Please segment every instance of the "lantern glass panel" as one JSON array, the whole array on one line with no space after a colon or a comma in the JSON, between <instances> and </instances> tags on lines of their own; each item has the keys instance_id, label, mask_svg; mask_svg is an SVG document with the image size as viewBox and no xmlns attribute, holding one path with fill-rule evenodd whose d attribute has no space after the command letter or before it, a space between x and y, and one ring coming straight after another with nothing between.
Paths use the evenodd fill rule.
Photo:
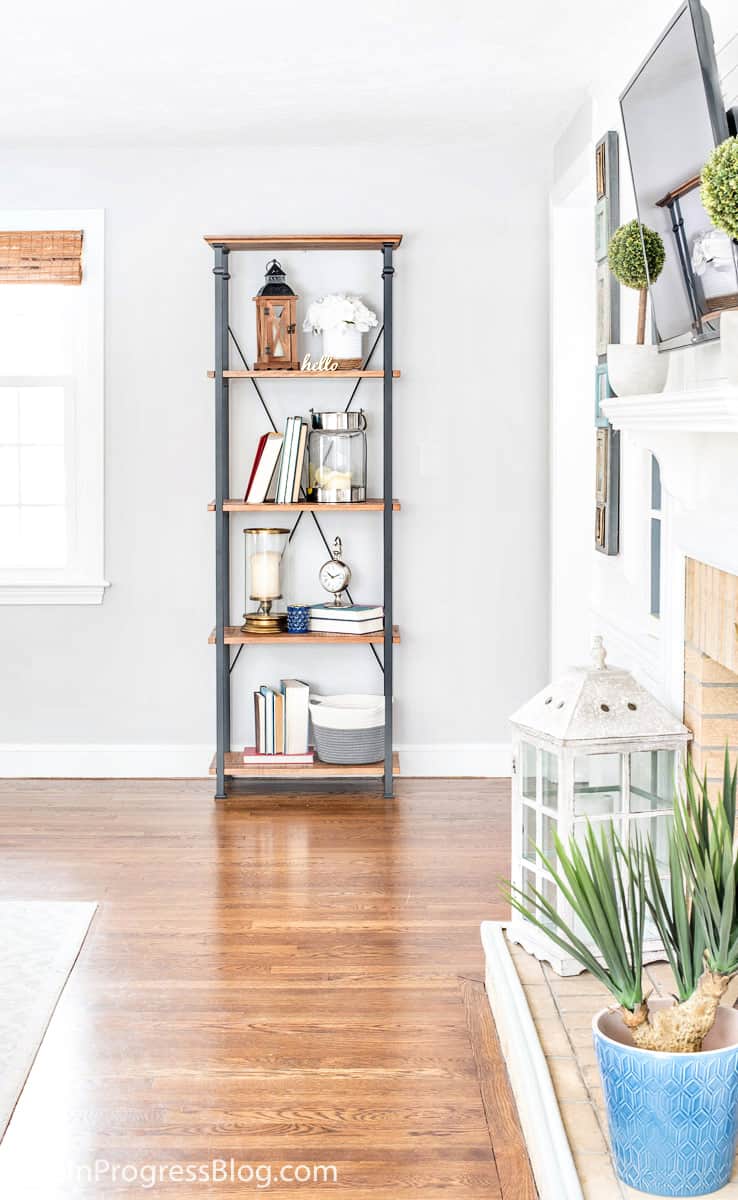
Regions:
<instances>
[{"instance_id":1,"label":"lantern glass panel","mask_svg":"<svg viewBox=\"0 0 738 1200\"><path fill-rule=\"evenodd\" d=\"M553 908L558 911L558 895L556 884L546 874L537 881L535 886ZM551 918L546 916L545 912L539 912L538 915L541 925L545 925L547 929L556 929L556 925L552 922Z\"/></svg>"},{"instance_id":2,"label":"lantern glass panel","mask_svg":"<svg viewBox=\"0 0 738 1200\"><path fill-rule=\"evenodd\" d=\"M552 880L547 877L542 878L540 890L544 897L552 907L558 911L557 902L558 904L558 894L556 886ZM543 924L549 928L554 928L554 922L548 918L544 914L540 914Z\"/></svg>"},{"instance_id":3,"label":"lantern glass panel","mask_svg":"<svg viewBox=\"0 0 738 1200\"><path fill-rule=\"evenodd\" d=\"M542 757L542 801L543 805L554 810L558 809L559 760L557 756L544 749L541 753Z\"/></svg>"},{"instance_id":4,"label":"lantern glass panel","mask_svg":"<svg viewBox=\"0 0 738 1200\"><path fill-rule=\"evenodd\" d=\"M537 838L536 831L536 809L524 803L522 806L522 857L527 860L533 862L536 856L535 850L535 846Z\"/></svg>"},{"instance_id":5,"label":"lantern glass panel","mask_svg":"<svg viewBox=\"0 0 738 1200\"><path fill-rule=\"evenodd\" d=\"M641 818L630 823L630 829L631 837L636 830L643 841L650 840L653 847L660 875L667 876L669 871L669 837L673 819L669 813Z\"/></svg>"},{"instance_id":6,"label":"lantern glass panel","mask_svg":"<svg viewBox=\"0 0 738 1200\"><path fill-rule=\"evenodd\" d=\"M577 815L602 816L620 812L622 808L622 757L617 754L597 754L576 757L574 765L574 810Z\"/></svg>"},{"instance_id":7,"label":"lantern glass panel","mask_svg":"<svg viewBox=\"0 0 738 1200\"><path fill-rule=\"evenodd\" d=\"M557 831L557 820L543 812L542 817L541 846L542 850L548 860L555 866L556 854L554 840L554 836Z\"/></svg>"},{"instance_id":8,"label":"lantern glass panel","mask_svg":"<svg viewBox=\"0 0 738 1200\"><path fill-rule=\"evenodd\" d=\"M675 751L659 750L637 752L630 755L630 810L635 813L659 810L672 810L675 779Z\"/></svg>"},{"instance_id":9,"label":"lantern glass panel","mask_svg":"<svg viewBox=\"0 0 738 1200\"><path fill-rule=\"evenodd\" d=\"M281 319L284 311L284 305L272 303L270 307L271 311L271 332L270 341L272 345L272 355L276 358L280 358L285 357L285 348L281 339L282 327L282 323Z\"/></svg>"},{"instance_id":10,"label":"lantern glass panel","mask_svg":"<svg viewBox=\"0 0 738 1200\"><path fill-rule=\"evenodd\" d=\"M522 874L521 888L526 897L534 901L534 889L536 889L536 879L535 872L529 868L523 867Z\"/></svg>"},{"instance_id":11,"label":"lantern glass panel","mask_svg":"<svg viewBox=\"0 0 738 1200\"><path fill-rule=\"evenodd\" d=\"M521 742L521 793L524 797L535 800L536 796L536 748L528 742Z\"/></svg>"}]
</instances>

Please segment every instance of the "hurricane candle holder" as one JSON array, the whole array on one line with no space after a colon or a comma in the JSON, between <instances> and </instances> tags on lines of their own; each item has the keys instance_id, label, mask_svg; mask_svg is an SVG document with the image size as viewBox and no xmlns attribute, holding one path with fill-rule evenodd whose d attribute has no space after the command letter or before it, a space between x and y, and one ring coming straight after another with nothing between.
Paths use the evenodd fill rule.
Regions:
<instances>
[{"instance_id":1,"label":"hurricane candle holder","mask_svg":"<svg viewBox=\"0 0 738 1200\"><path fill-rule=\"evenodd\" d=\"M286 630L287 616L283 603L284 583L284 553L288 543L290 530L281 528L247 528L243 530L245 537L245 602L244 623L241 628L243 633L272 634ZM250 604L258 604L255 609L250 610Z\"/></svg>"}]
</instances>

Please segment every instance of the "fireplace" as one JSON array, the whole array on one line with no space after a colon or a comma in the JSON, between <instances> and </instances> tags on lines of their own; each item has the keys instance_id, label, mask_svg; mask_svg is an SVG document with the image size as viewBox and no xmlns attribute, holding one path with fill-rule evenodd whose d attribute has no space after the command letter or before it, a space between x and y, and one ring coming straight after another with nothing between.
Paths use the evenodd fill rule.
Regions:
<instances>
[{"instance_id":1,"label":"fireplace","mask_svg":"<svg viewBox=\"0 0 738 1200\"><path fill-rule=\"evenodd\" d=\"M738 755L738 577L687 556L685 563L684 686L684 722L693 733L692 756L700 774L706 771L713 792L721 785L724 750L727 743L733 761Z\"/></svg>"}]
</instances>

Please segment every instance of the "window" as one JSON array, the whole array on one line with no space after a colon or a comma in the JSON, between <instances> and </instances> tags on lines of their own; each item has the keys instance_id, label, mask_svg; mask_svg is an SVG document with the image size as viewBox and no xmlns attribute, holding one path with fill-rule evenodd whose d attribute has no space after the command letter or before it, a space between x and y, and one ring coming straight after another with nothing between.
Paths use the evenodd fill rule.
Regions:
<instances>
[{"instance_id":1,"label":"window","mask_svg":"<svg viewBox=\"0 0 738 1200\"><path fill-rule=\"evenodd\" d=\"M0 327L4 333L0 341L0 603L101 603L106 586L103 562L103 215L100 211L0 212ZM70 233L49 235L31 231L67 231L82 230L82 277L79 283L79 236Z\"/></svg>"},{"instance_id":2,"label":"window","mask_svg":"<svg viewBox=\"0 0 738 1200\"><path fill-rule=\"evenodd\" d=\"M0 385L0 568L42 567L61 568L66 567L69 541L66 525L68 511L65 456L68 439L65 427L68 388L62 383L41 385L23 383L18 386Z\"/></svg>"},{"instance_id":3,"label":"window","mask_svg":"<svg viewBox=\"0 0 738 1200\"><path fill-rule=\"evenodd\" d=\"M650 516L650 614L658 619L661 614L661 544L662 522L662 493L659 461L651 455Z\"/></svg>"}]
</instances>

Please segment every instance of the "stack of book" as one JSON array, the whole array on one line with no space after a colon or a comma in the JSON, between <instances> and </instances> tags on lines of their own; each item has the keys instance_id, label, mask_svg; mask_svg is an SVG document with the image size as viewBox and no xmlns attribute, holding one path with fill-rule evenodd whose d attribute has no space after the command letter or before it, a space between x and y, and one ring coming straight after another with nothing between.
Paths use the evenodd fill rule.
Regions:
<instances>
[{"instance_id":1,"label":"stack of book","mask_svg":"<svg viewBox=\"0 0 738 1200\"><path fill-rule=\"evenodd\" d=\"M284 434L275 432L264 434L259 440L244 498L245 503L263 504L265 500L273 500L279 503L294 503L299 500L305 466L308 426L299 415L287 418Z\"/></svg>"},{"instance_id":2,"label":"stack of book","mask_svg":"<svg viewBox=\"0 0 738 1200\"><path fill-rule=\"evenodd\" d=\"M309 686L296 679L285 679L280 682L279 690L263 685L254 694L255 730L255 745L244 749L243 758L244 764L279 765L310 765L313 761L313 754L308 745L309 707Z\"/></svg>"},{"instance_id":3,"label":"stack of book","mask_svg":"<svg viewBox=\"0 0 738 1200\"><path fill-rule=\"evenodd\" d=\"M378 633L384 629L384 613L383 606L372 606L355 604L340 607L330 604L319 604L311 607L309 611L309 632L353 635Z\"/></svg>"}]
</instances>

